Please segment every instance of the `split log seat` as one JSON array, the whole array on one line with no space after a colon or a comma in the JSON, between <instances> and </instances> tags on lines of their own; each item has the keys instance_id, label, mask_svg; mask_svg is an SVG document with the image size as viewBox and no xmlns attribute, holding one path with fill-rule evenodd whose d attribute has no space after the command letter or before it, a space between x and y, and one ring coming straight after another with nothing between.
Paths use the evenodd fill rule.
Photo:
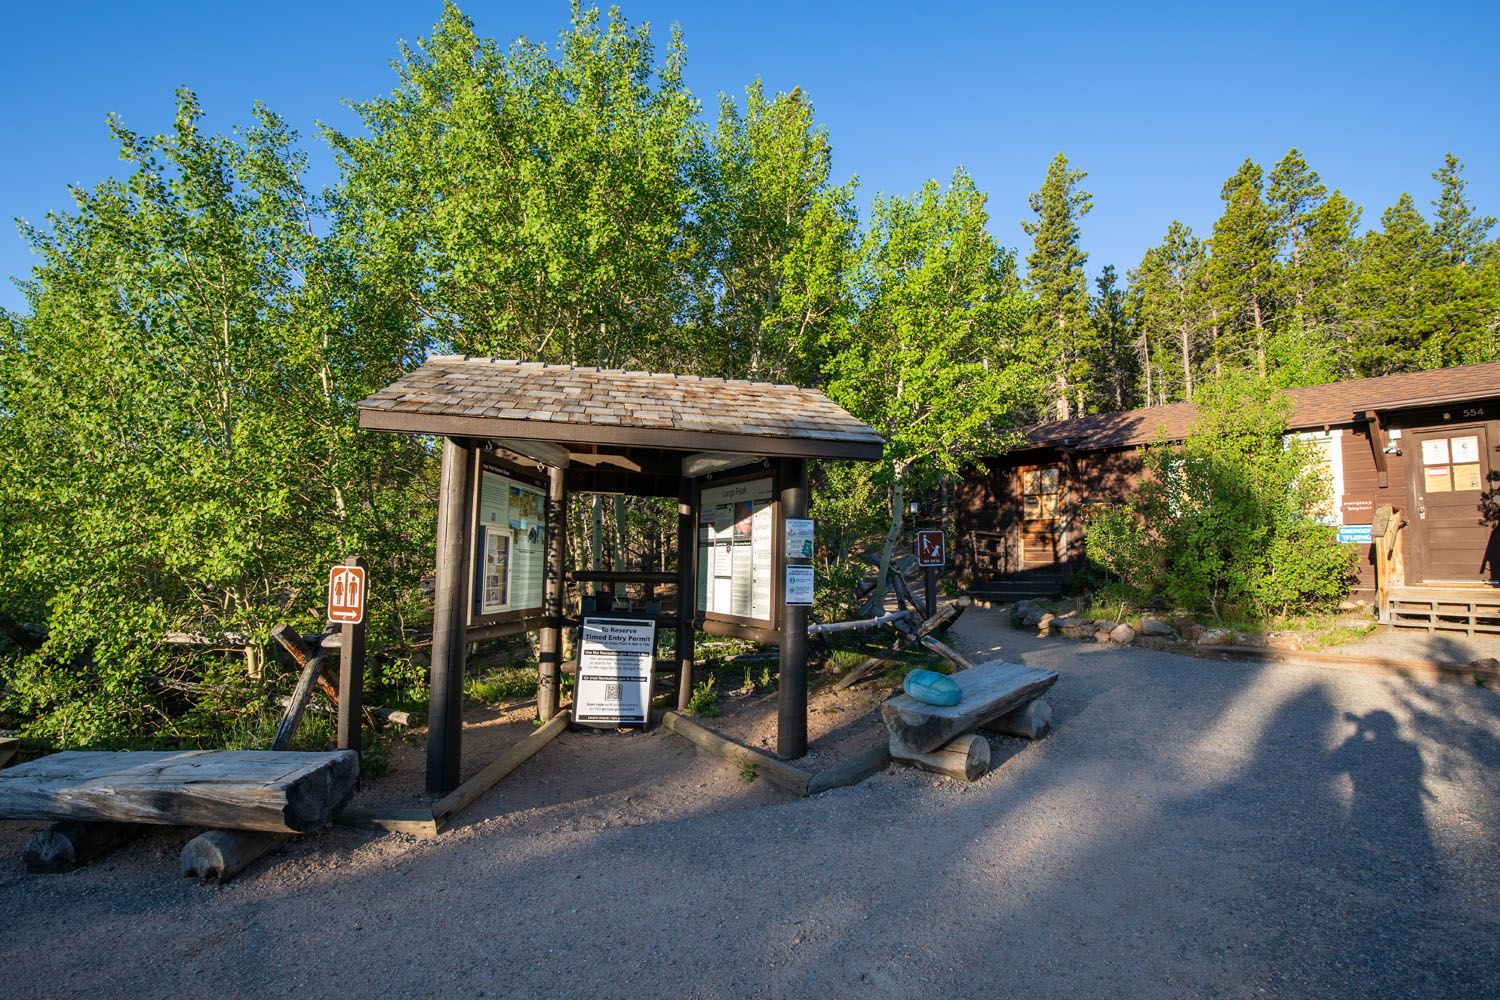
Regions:
<instances>
[{"instance_id":1,"label":"split log seat","mask_svg":"<svg viewBox=\"0 0 1500 1000\"><path fill-rule=\"evenodd\" d=\"M932 753L962 735L984 726L1041 697L1060 676L1054 671L996 660L951 674L961 691L961 700L954 706L937 706L924 703L904 693L891 698L882 704L881 713L889 734L894 756L902 749L916 755Z\"/></svg>"},{"instance_id":2,"label":"split log seat","mask_svg":"<svg viewBox=\"0 0 1500 1000\"><path fill-rule=\"evenodd\" d=\"M0 772L0 819L68 820L157 824L288 833L308 832L327 825L354 794L359 768L357 754L351 750L318 753L283 751L227 751L127 752L74 751L52 754Z\"/></svg>"}]
</instances>

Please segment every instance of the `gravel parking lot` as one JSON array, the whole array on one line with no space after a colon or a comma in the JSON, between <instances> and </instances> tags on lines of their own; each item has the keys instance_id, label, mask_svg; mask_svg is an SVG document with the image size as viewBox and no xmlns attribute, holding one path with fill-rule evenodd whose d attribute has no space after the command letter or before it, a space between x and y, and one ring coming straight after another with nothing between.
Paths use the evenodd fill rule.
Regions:
<instances>
[{"instance_id":1,"label":"gravel parking lot","mask_svg":"<svg viewBox=\"0 0 1500 1000\"><path fill-rule=\"evenodd\" d=\"M610 736L574 737L547 768L551 747L507 780L551 788L551 799L507 812L501 784L468 824L432 843L338 829L310 838L223 888L176 881L175 852L189 832L163 831L70 876L27 876L17 857L31 825L0 823L0 965L6 997L139 996L745 996L1494 996L1500 969L1500 694L1470 686L1420 684L1383 673L1223 662L1049 640L1010 630L997 612L971 610L955 629L961 648L1061 670L1053 695L1057 730L1044 742L996 741L997 770L972 786L895 768L859 786L800 801L744 785L728 764L685 754L676 736L622 737L630 752L613 761ZM652 779L660 755L672 760L670 785Z\"/></svg>"}]
</instances>

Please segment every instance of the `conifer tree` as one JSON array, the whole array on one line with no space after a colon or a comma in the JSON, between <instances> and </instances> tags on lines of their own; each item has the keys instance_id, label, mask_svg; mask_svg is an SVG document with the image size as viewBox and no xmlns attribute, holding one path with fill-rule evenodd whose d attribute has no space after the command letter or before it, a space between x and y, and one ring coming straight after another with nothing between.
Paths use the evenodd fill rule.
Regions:
<instances>
[{"instance_id":1,"label":"conifer tree","mask_svg":"<svg viewBox=\"0 0 1500 1000\"><path fill-rule=\"evenodd\" d=\"M1137 301L1136 322L1142 338L1143 369L1149 384L1145 388L1148 406L1193 398L1198 377L1198 367L1204 353L1203 338L1209 325L1208 262L1203 244L1188 226L1174 219L1160 245L1147 251L1139 267L1129 275L1132 295Z\"/></svg>"},{"instance_id":2,"label":"conifer tree","mask_svg":"<svg viewBox=\"0 0 1500 1000\"><path fill-rule=\"evenodd\" d=\"M1084 388L1088 377L1088 357L1091 335L1088 311L1088 292L1084 267L1088 256L1080 247L1079 223L1092 207L1092 196L1079 187L1087 173L1071 169L1065 154L1059 153L1051 160L1041 189L1031 195L1028 202L1037 219L1022 223L1023 230L1033 238L1033 248L1027 259L1026 287L1034 302L1025 332L1032 352L1050 372L1049 404L1057 420L1085 412Z\"/></svg>"},{"instance_id":3,"label":"conifer tree","mask_svg":"<svg viewBox=\"0 0 1500 1000\"><path fill-rule=\"evenodd\" d=\"M1475 264L1487 251L1488 232L1497 224L1495 217L1478 215L1464 193L1468 182L1462 178L1463 163L1452 152L1445 154L1444 165L1431 175L1441 186L1440 197L1432 203L1437 212L1433 233L1438 248L1447 263L1464 266Z\"/></svg>"},{"instance_id":4,"label":"conifer tree","mask_svg":"<svg viewBox=\"0 0 1500 1000\"><path fill-rule=\"evenodd\" d=\"M1261 378L1267 375L1267 343L1277 270L1275 255L1277 242L1273 215L1263 199L1263 170L1249 159L1226 181L1220 193L1226 205L1210 240L1213 299L1219 313L1215 350L1217 363L1247 358Z\"/></svg>"}]
</instances>

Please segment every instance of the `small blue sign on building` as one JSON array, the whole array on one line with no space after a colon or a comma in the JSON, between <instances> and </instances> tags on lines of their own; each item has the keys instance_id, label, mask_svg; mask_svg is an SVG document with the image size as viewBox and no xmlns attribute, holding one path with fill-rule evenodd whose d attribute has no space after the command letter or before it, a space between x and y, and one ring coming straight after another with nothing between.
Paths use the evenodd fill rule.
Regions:
<instances>
[{"instance_id":1,"label":"small blue sign on building","mask_svg":"<svg viewBox=\"0 0 1500 1000\"><path fill-rule=\"evenodd\" d=\"M1368 544L1372 543L1372 525L1341 525L1338 530L1338 541L1341 543Z\"/></svg>"}]
</instances>

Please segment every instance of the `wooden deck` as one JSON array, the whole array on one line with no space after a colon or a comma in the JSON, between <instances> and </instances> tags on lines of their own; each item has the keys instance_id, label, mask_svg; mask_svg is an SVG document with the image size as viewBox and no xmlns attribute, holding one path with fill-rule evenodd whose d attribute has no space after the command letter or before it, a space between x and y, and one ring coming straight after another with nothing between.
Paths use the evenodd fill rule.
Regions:
<instances>
[{"instance_id":1,"label":"wooden deck","mask_svg":"<svg viewBox=\"0 0 1500 1000\"><path fill-rule=\"evenodd\" d=\"M1474 586L1424 586L1393 587L1388 597L1385 610L1389 625L1402 628L1419 628L1432 633L1439 631L1457 631L1469 636L1480 634L1500 634L1500 587Z\"/></svg>"}]
</instances>

